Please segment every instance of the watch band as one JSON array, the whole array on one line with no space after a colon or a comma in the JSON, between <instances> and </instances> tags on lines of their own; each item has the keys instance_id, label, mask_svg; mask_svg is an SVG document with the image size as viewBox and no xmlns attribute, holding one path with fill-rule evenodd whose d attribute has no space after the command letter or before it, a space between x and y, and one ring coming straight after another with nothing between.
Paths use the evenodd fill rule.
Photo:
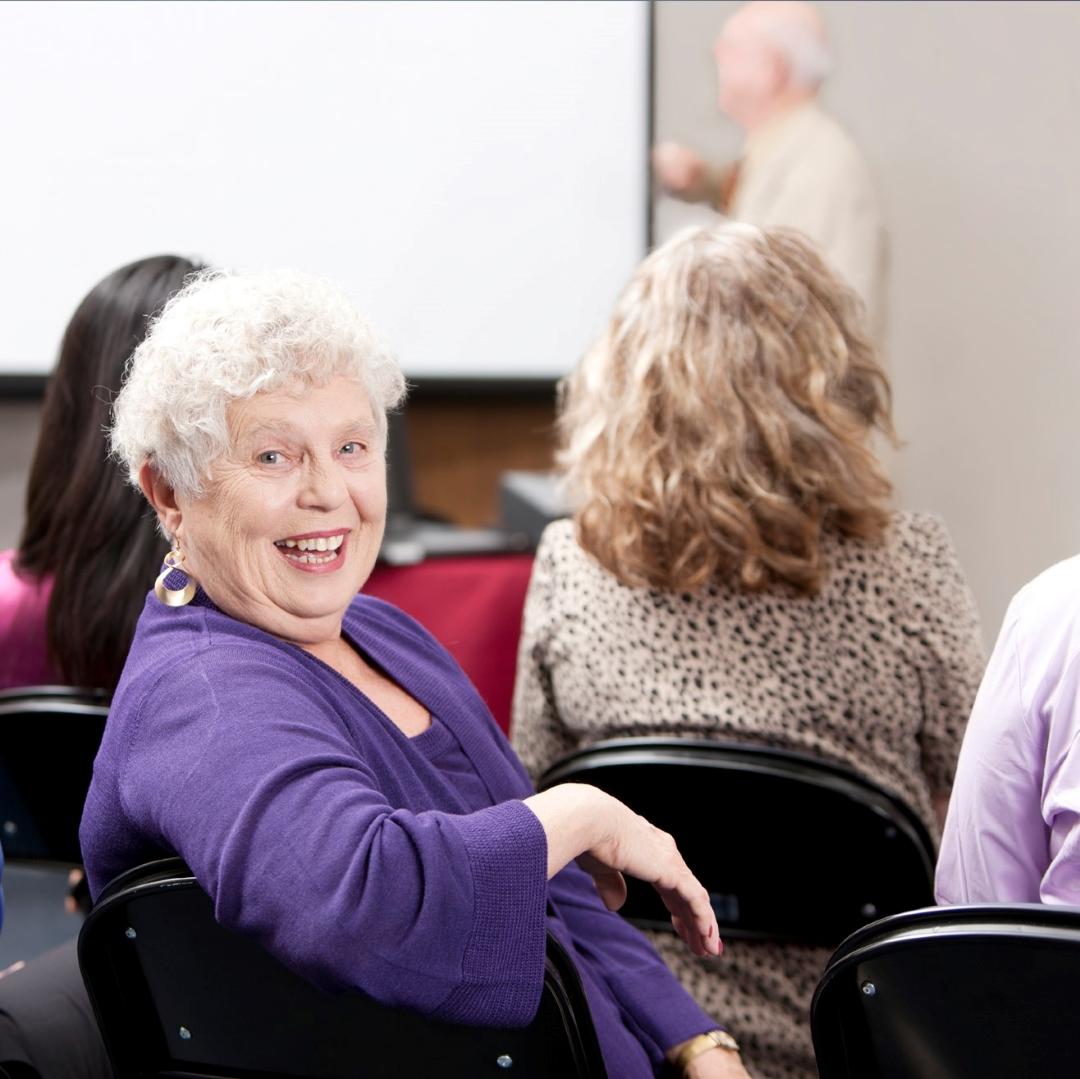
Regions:
<instances>
[{"instance_id":1,"label":"watch band","mask_svg":"<svg viewBox=\"0 0 1080 1079\"><path fill-rule=\"evenodd\" d=\"M692 1038L680 1046L677 1052L669 1058L674 1066L682 1070L695 1058L705 1052L715 1048L721 1048L735 1053L739 1053L739 1046L733 1036L726 1031L715 1029Z\"/></svg>"}]
</instances>

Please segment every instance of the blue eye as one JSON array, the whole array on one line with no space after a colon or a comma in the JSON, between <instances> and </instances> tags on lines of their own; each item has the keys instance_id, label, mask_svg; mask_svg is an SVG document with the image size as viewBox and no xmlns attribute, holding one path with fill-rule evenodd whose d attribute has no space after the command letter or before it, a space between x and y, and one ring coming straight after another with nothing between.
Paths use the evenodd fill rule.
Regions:
<instances>
[{"instance_id":1,"label":"blue eye","mask_svg":"<svg viewBox=\"0 0 1080 1079\"><path fill-rule=\"evenodd\" d=\"M282 454L278 451L266 451L259 454L257 460L262 464L275 465L281 462Z\"/></svg>"},{"instance_id":2,"label":"blue eye","mask_svg":"<svg viewBox=\"0 0 1080 1079\"><path fill-rule=\"evenodd\" d=\"M351 441L342 445L339 452L345 455L358 455L363 451L363 447L359 442Z\"/></svg>"}]
</instances>

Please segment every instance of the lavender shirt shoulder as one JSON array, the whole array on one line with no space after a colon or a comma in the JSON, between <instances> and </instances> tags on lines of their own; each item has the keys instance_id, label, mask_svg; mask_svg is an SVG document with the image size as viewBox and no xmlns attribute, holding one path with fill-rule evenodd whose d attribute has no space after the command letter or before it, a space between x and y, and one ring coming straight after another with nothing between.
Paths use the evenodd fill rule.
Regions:
<instances>
[{"instance_id":1,"label":"lavender shirt shoulder","mask_svg":"<svg viewBox=\"0 0 1080 1079\"><path fill-rule=\"evenodd\" d=\"M183 857L212 898L219 922L255 938L289 966L326 987L355 987L388 1004L410 1007L451 1022L482 1025L525 1025L536 1012L542 986L546 929L571 948L583 979L610 1074L628 1078L653 1074L668 1047L716 1025L683 990L642 936L602 906L588 876L572 866L546 882L546 838L539 822L521 800L532 792L529 779L479 697L449 654L409 617L377 599L357 597L343 623L354 644L450 728L490 795L490 805L471 812L453 782L358 690L313 656L222 613L201 592L186 609L166 609L149 595L110 715L83 817L81 841L93 895L121 871L170 850Z\"/></svg>"},{"instance_id":2,"label":"lavender shirt shoulder","mask_svg":"<svg viewBox=\"0 0 1080 1079\"><path fill-rule=\"evenodd\" d=\"M1080 904L1080 579L1079 556L1051 567L1020 591L1012 600L977 697L961 750L938 863L936 890L939 903L1032 902Z\"/></svg>"}]
</instances>

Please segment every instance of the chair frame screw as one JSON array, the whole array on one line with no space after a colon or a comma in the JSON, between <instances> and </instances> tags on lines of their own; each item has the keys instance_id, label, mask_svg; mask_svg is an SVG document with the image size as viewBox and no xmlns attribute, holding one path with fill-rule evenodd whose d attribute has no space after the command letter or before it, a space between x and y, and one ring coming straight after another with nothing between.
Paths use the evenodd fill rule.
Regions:
<instances>
[{"instance_id":1,"label":"chair frame screw","mask_svg":"<svg viewBox=\"0 0 1080 1079\"><path fill-rule=\"evenodd\" d=\"M875 985L873 982L867 981L862 983L861 988L861 992L868 997L872 997L876 996L877 990Z\"/></svg>"}]
</instances>

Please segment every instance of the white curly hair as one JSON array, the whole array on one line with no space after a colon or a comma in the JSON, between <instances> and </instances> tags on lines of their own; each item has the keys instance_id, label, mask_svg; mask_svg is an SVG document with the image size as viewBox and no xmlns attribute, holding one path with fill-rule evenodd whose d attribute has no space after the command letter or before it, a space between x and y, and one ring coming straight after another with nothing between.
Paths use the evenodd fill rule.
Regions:
<instances>
[{"instance_id":1,"label":"white curly hair","mask_svg":"<svg viewBox=\"0 0 1080 1079\"><path fill-rule=\"evenodd\" d=\"M317 386L340 374L354 379L364 388L385 444L386 414L403 401L406 382L392 351L344 293L326 279L308 273L283 271L236 274L209 270L194 276L166 305L129 361L124 385L115 402L110 446L136 487L142 466L147 460L177 492L195 497L202 494L212 466L229 448L227 409L231 402L295 383Z\"/></svg>"}]
</instances>

